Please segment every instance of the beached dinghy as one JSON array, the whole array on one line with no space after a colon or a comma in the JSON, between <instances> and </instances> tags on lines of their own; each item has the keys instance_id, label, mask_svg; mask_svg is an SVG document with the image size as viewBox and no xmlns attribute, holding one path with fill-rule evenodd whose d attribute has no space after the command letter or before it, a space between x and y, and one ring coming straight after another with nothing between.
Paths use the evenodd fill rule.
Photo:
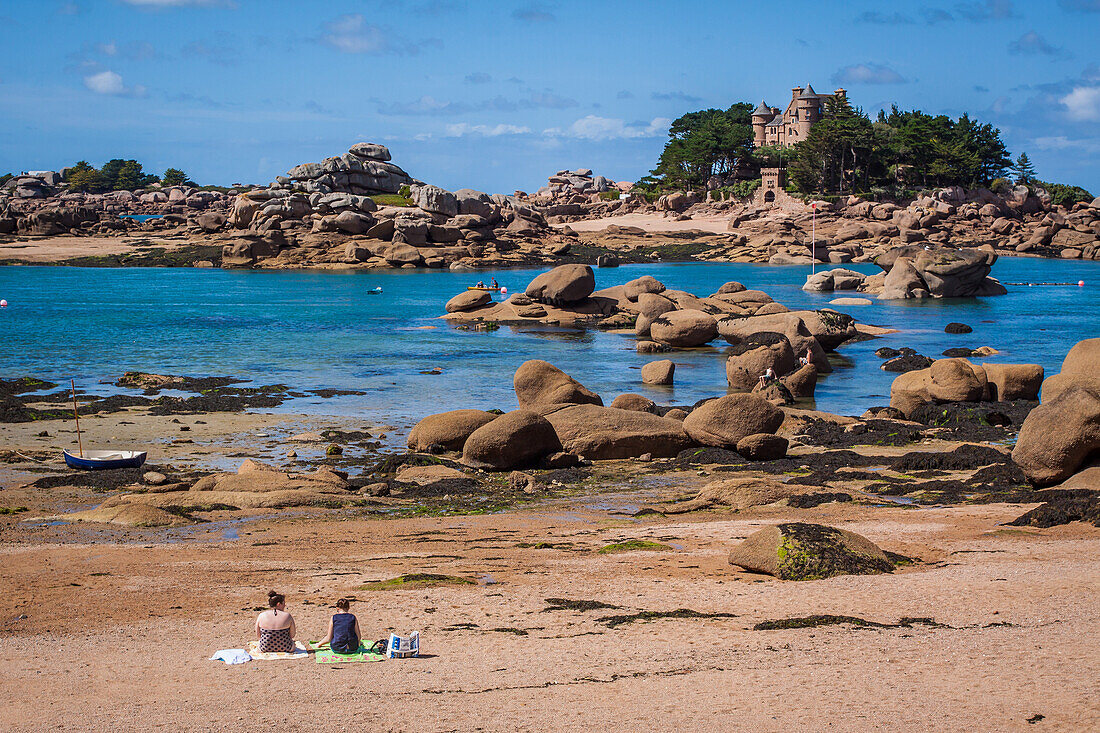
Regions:
<instances>
[{"instance_id":1,"label":"beached dinghy","mask_svg":"<svg viewBox=\"0 0 1100 733\"><path fill-rule=\"evenodd\" d=\"M75 455L66 450L63 453L66 464L72 468L84 470L96 470L126 468L136 468L143 465L147 456L147 452L139 451L102 450L90 451L84 451L82 455Z\"/></svg>"},{"instance_id":2,"label":"beached dinghy","mask_svg":"<svg viewBox=\"0 0 1100 733\"><path fill-rule=\"evenodd\" d=\"M79 422L78 407L75 388L75 380L71 380L74 414L79 451L75 456L67 450L63 450L64 461L69 467L82 470L96 470L126 468L136 468L143 465L147 456L147 452L116 450L103 450L83 451L82 440Z\"/></svg>"}]
</instances>

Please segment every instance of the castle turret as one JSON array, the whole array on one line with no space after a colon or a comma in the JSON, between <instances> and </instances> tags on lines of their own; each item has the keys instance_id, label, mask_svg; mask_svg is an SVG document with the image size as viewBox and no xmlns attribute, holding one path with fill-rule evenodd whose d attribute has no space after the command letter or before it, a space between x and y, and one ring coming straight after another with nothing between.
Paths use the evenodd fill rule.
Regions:
<instances>
[{"instance_id":1,"label":"castle turret","mask_svg":"<svg viewBox=\"0 0 1100 733\"><path fill-rule=\"evenodd\" d=\"M796 120L794 126L795 140L804 140L808 135L811 126L821 119L821 99L813 89L811 85L807 85L795 102L796 110Z\"/></svg>"},{"instance_id":2,"label":"castle turret","mask_svg":"<svg viewBox=\"0 0 1100 733\"><path fill-rule=\"evenodd\" d=\"M767 145L765 129L768 122L775 116L775 112L763 100L752 114L752 124L754 132L754 147L762 147Z\"/></svg>"}]
</instances>

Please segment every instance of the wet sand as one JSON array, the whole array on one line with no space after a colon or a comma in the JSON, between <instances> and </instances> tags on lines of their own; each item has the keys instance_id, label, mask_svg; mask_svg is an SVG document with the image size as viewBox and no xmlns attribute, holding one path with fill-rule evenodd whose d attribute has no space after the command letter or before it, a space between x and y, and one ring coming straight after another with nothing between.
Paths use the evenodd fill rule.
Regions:
<instances>
[{"instance_id":1,"label":"wet sand","mask_svg":"<svg viewBox=\"0 0 1100 733\"><path fill-rule=\"evenodd\" d=\"M29 264L48 264L79 258L133 253L139 248L155 247L170 250L194 243L180 237L166 238L162 235L144 233L137 235L130 235L114 237L64 236L26 238L7 242L0 242L0 261L20 261Z\"/></svg>"}]
</instances>

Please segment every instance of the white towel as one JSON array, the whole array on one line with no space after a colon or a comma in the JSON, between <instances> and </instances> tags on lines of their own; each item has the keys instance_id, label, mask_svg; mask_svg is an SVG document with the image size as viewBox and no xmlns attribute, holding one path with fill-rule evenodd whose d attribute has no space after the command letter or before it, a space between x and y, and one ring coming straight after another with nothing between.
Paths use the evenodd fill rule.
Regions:
<instances>
[{"instance_id":1,"label":"white towel","mask_svg":"<svg viewBox=\"0 0 1100 733\"><path fill-rule=\"evenodd\" d=\"M210 659L212 661L223 661L228 665L239 664L248 662L252 659L248 652L243 649L225 649L216 651Z\"/></svg>"}]
</instances>

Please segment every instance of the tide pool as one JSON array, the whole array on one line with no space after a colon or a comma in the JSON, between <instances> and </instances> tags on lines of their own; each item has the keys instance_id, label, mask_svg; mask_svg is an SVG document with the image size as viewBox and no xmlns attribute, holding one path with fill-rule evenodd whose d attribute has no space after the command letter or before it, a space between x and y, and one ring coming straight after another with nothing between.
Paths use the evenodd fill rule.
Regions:
<instances>
[{"instance_id":1,"label":"tide pool","mask_svg":"<svg viewBox=\"0 0 1100 733\"><path fill-rule=\"evenodd\" d=\"M438 318L447 299L479 280L494 276L512 292L522 291L539 270L452 273L445 271L320 272L144 268L1 267L0 295L10 306L0 311L0 377L33 375L61 382L72 378L93 393L126 371L199 375L234 375L262 384L284 383L297 390L324 388L363 390L367 396L292 399L280 410L319 414L363 415L364 420L406 425L429 413L465 407L513 409L512 373L527 358L547 359L601 394L607 403L622 392L639 392L662 404L687 404L726 392L723 341L711 348L660 355L638 355L632 338L599 332L505 327L490 333L457 331ZM1057 371L1066 352L1077 340L1100 335L1100 262L1004 258L995 265L993 275L1007 283L1086 281L1085 287L1008 285L1009 295L982 299L876 302L869 306L838 307L863 322L898 329L901 333L841 347L834 359L835 372L819 379L817 408L856 416L869 406L886 404L894 374L881 371L875 348L908 346L933 358L949 347L989 345L1001 351L988 362L1042 364L1049 374ZM843 293L807 293L800 289L810 268L735 264L690 263L637 265L595 270L598 289L648 274L675 288L706 296L731 279L764 291L791 309L820 308ZM647 361L668 356L677 364L674 387L643 386L638 369ZM954 320L974 327L972 334L946 335L943 327ZM442 376L418 373L440 366ZM367 295L366 290L382 286L382 295ZM873 264L855 268L875 273Z\"/></svg>"}]
</instances>

